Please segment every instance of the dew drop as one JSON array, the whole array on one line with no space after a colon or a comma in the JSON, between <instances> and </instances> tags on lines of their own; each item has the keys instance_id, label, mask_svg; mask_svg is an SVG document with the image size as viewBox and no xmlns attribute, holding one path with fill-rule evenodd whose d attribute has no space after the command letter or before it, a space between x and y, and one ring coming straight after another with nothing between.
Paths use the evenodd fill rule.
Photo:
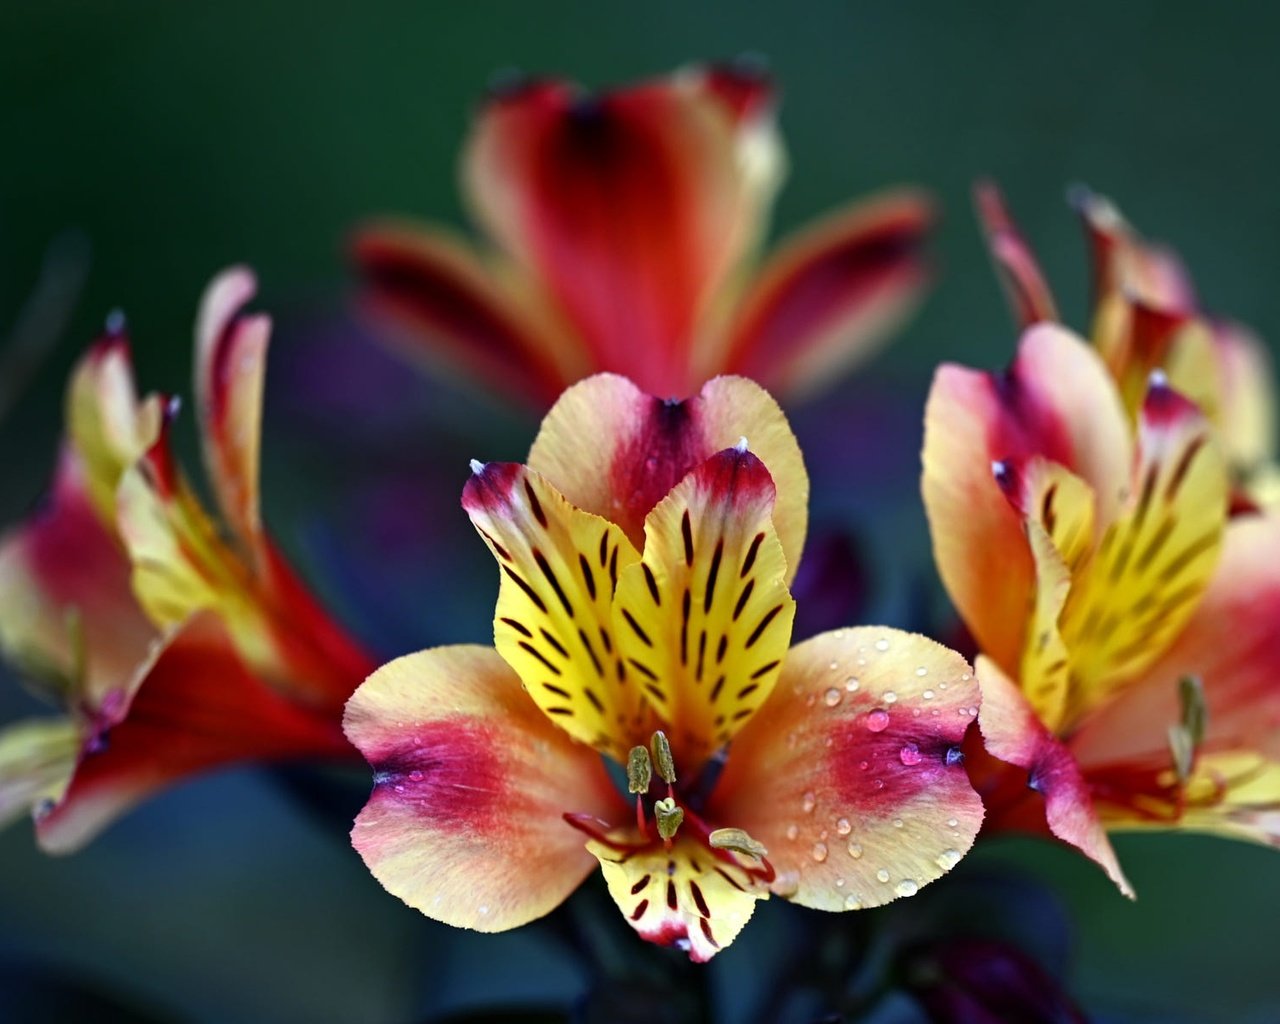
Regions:
<instances>
[{"instance_id":1,"label":"dew drop","mask_svg":"<svg viewBox=\"0 0 1280 1024\"><path fill-rule=\"evenodd\" d=\"M888 883L891 875L887 869L882 868L877 871L876 876L881 883Z\"/></svg>"},{"instance_id":2,"label":"dew drop","mask_svg":"<svg viewBox=\"0 0 1280 1024\"><path fill-rule=\"evenodd\" d=\"M858 678L850 676L845 682L845 688L847 692L852 693L857 692L860 686L860 682Z\"/></svg>"},{"instance_id":3,"label":"dew drop","mask_svg":"<svg viewBox=\"0 0 1280 1024\"><path fill-rule=\"evenodd\" d=\"M940 854L935 860L943 870L950 870L961 860L961 854L956 849L947 849Z\"/></svg>"},{"instance_id":4,"label":"dew drop","mask_svg":"<svg viewBox=\"0 0 1280 1024\"><path fill-rule=\"evenodd\" d=\"M881 790L885 787L885 783L883 779L875 779L872 787L876 790Z\"/></svg>"},{"instance_id":5,"label":"dew drop","mask_svg":"<svg viewBox=\"0 0 1280 1024\"><path fill-rule=\"evenodd\" d=\"M489 906L486 904L482 904L476 909L481 916L485 916L489 914L490 910Z\"/></svg>"},{"instance_id":6,"label":"dew drop","mask_svg":"<svg viewBox=\"0 0 1280 1024\"><path fill-rule=\"evenodd\" d=\"M903 765L908 766L913 766L917 765L922 761L923 757L916 743L908 742L900 749L899 754L900 759Z\"/></svg>"},{"instance_id":7,"label":"dew drop","mask_svg":"<svg viewBox=\"0 0 1280 1024\"><path fill-rule=\"evenodd\" d=\"M802 808L805 813L812 813L816 805L816 797L813 791L807 791L803 794L802 803Z\"/></svg>"},{"instance_id":8,"label":"dew drop","mask_svg":"<svg viewBox=\"0 0 1280 1024\"><path fill-rule=\"evenodd\" d=\"M805 697L805 703L806 707L813 707L816 702L816 695L811 693Z\"/></svg>"},{"instance_id":9,"label":"dew drop","mask_svg":"<svg viewBox=\"0 0 1280 1024\"><path fill-rule=\"evenodd\" d=\"M835 880L835 886L838 888L843 888L846 883L845 879L841 876L838 876Z\"/></svg>"},{"instance_id":10,"label":"dew drop","mask_svg":"<svg viewBox=\"0 0 1280 1024\"><path fill-rule=\"evenodd\" d=\"M408 773L408 778L414 782L421 782L424 777L424 773L420 770L415 769Z\"/></svg>"},{"instance_id":11,"label":"dew drop","mask_svg":"<svg viewBox=\"0 0 1280 1024\"><path fill-rule=\"evenodd\" d=\"M861 844L855 841L850 841L847 848L850 857L854 859L860 859L863 855L863 848Z\"/></svg>"},{"instance_id":12,"label":"dew drop","mask_svg":"<svg viewBox=\"0 0 1280 1024\"><path fill-rule=\"evenodd\" d=\"M958 820L953 817L948 819L946 823L948 827L952 828L956 828L958 825Z\"/></svg>"},{"instance_id":13,"label":"dew drop","mask_svg":"<svg viewBox=\"0 0 1280 1024\"><path fill-rule=\"evenodd\" d=\"M885 703L890 704L896 703L898 697L894 691L886 691L883 697Z\"/></svg>"},{"instance_id":14,"label":"dew drop","mask_svg":"<svg viewBox=\"0 0 1280 1024\"><path fill-rule=\"evenodd\" d=\"M932 700L935 696L935 691L931 689L925 689L922 693L922 697L926 700Z\"/></svg>"},{"instance_id":15,"label":"dew drop","mask_svg":"<svg viewBox=\"0 0 1280 1024\"><path fill-rule=\"evenodd\" d=\"M867 760L863 760L858 764L861 770L865 771L869 769L869 763Z\"/></svg>"},{"instance_id":16,"label":"dew drop","mask_svg":"<svg viewBox=\"0 0 1280 1024\"><path fill-rule=\"evenodd\" d=\"M918 884L914 880L908 879L904 879L897 884L895 891L899 897L908 897L916 894L919 888Z\"/></svg>"},{"instance_id":17,"label":"dew drop","mask_svg":"<svg viewBox=\"0 0 1280 1024\"><path fill-rule=\"evenodd\" d=\"M889 724L889 715L887 711L878 708L868 712L866 719L866 727L872 732L878 733L884 731Z\"/></svg>"},{"instance_id":18,"label":"dew drop","mask_svg":"<svg viewBox=\"0 0 1280 1024\"><path fill-rule=\"evenodd\" d=\"M829 669L832 671L836 671L839 667L839 663L834 660L829 663Z\"/></svg>"},{"instance_id":19,"label":"dew drop","mask_svg":"<svg viewBox=\"0 0 1280 1024\"><path fill-rule=\"evenodd\" d=\"M860 909L861 905L860 901L857 896L851 893L845 897L844 905L847 910L855 910Z\"/></svg>"},{"instance_id":20,"label":"dew drop","mask_svg":"<svg viewBox=\"0 0 1280 1024\"><path fill-rule=\"evenodd\" d=\"M877 650L883 652L888 650L889 646L889 640L882 638L877 640L874 645Z\"/></svg>"},{"instance_id":21,"label":"dew drop","mask_svg":"<svg viewBox=\"0 0 1280 1024\"><path fill-rule=\"evenodd\" d=\"M836 821L836 829L837 833L843 836L850 834L852 828L851 823L848 818L842 817Z\"/></svg>"},{"instance_id":22,"label":"dew drop","mask_svg":"<svg viewBox=\"0 0 1280 1024\"><path fill-rule=\"evenodd\" d=\"M960 682L966 682L970 680L971 676L968 674L963 674L960 678Z\"/></svg>"},{"instance_id":23,"label":"dew drop","mask_svg":"<svg viewBox=\"0 0 1280 1024\"><path fill-rule=\"evenodd\" d=\"M892 825L896 828L901 829L904 827L904 820L901 818L895 818Z\"/></svg>"},{"instance_id":24,"label":"dew drop","mask_svg":"<svg viewBox=\"0 0 1280 1024\"><path fill-rule=\"evenodd\" d=\"M828 856L828 848L825 843L819 842L812 847L811 855L814 861L820 863L824 862Z\"/></svg>"},{"instance_id":25,"label":"dew drop","mask_svg":"<svg viewBox=\"0 0 1280 1024\"><path fill-rule=\"evenodd\" d=\"M786 830L786 835L787 839L793 841L797 839L799 832L798 827L794 824L790 824Z\"/></svg>"},{"instance_id":26,"label":"dew drop","mask_svg":"<svg viewBox=\"0 0 1280 1024\"><path fill-rule=\"evenodd\" d=\"M921 666L916 669L916 675L919 677L923 677L928 674L928 670L926 666Z\"/></svg>"},{"instance_id":27,"label":"dew drop","mask_svg":"<svg viewBox=\"0 0 1280 1024\"><path fill-rule=\"evenodd\" d=\"M799 888L799 872L781 872L771 887L773 892L784 898L788 898L796 893Z\"/></svg>"},{"instance_id":28,"label":"dew drop","mask_svg":"<svg viewBox=\"0 0 1280 1024\"><path fill-rule=\"evenodd\" d=\"M841 693L836 687L829 687L824 694L824 703L829 707L835 707L841 702Z\"/></svg>"}]
</instances>

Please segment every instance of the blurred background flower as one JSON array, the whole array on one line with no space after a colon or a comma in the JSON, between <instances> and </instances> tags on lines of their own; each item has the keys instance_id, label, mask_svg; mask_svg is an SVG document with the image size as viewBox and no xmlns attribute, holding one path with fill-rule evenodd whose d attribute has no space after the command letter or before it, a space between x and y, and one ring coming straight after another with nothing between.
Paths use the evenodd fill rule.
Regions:
<instances>
[{"instance_id":1,"label":"blurred background flower","mask_svg":"<svg viewBox=\"0 0 1280 1024\"><path fill-rule=\"evenodd\" d=\"M113 307L129 314L143 390L186 390L191 310L213 271L236 261L255 266L276 321L263 456L272 534L344 622L386 656L445 642L487 642L497 581L457 502L469 458L523 459L536 425L533 416L408 372L351 321L344 242L353 226L388 210L464 226L455 166L477 100L494 70L513 66L606 87L700 60L766 50L777 82L792 171L772 217L778 238L845 200L903 180L930 188L947 215L937 236L940 282L909 329L860 372L792 416L812 477L811 554L825 535L855 540L861 594L836 594L837 615L901 625L946 621L918 495L920 415L931 369L942 358L991 367L1007 361L1014 338L969 203L975 177L1000 180L1069 323L1087 324L1089 283L1078 229L1055 192L1081 180L1117 198L1148 237L1171 243L1194 270L1200 307L1251 324L1272 347L1280 332L1280 212L1272 180L1280 133L1270 109L1280 75L1270 55L1278 16L1259 1L1208 14L1197 4L1085 0L1061 11L1001 1L982 15L941 2L873 9L819 0L800 17L727 5L652 5L634 15L574 1L536 14L515 3L446 9L376 0L348 9L238 3L209 8L136 1L105 8L67 2L6 7L0 26L0 310L6 331L37 287L45 247L70 226L92 241L94 261L77 302L73 268L58 307L67 321L0 423L0 518L16 523L43 489L59 431L61 390L70 365ZM589 885L567 919L611 965L603 988L571 932L480 936L443 929L387 897L348 846L342 812L316 816L297 777L246 771L193 782L146 806L70 861L43 858L23 825L0 834L0 952L4 1019L47 1019L55 1010L117 1020L269 1021L498 1019L563 1020L572 1006L580 1020L701 1019L708 1006L684 994L692 977L666 962L617 965L633 936L611 930ZM1045 884L1074 921L1072 953L1033 951L1036 968L1061 978L1092 1018L1119 1021L1272 1020L1278 1013L1269 943L1280 908L1280 867L1271 851L1198 837L1132 836L1115 843L1141 900L1129 906L1086 860L1043 844L1004 839L965 860L1003 878L1016 863L1038 884L1000 899L1048 934L1057 928L1033 912ZM828 917L769 901L756 923L703 974L719 1019L743 1020L765 1007L788 955L826 949L832 974L847 980L874 945L867 936L832 934ZM889 992L877 1007L832 1001L821 986L766 1020L925 1019L915 996ZM36 710L15 684L0 688L3 721ZM184 417L174 440L190 464L196 438ZM476 580L439 600L437 579ZM891 915L873 911L876 935L894 934ZM946 937L927 920L916 943ZM1028 933L1000 940L1027 954Z\"/></svg>"}]
</instances>

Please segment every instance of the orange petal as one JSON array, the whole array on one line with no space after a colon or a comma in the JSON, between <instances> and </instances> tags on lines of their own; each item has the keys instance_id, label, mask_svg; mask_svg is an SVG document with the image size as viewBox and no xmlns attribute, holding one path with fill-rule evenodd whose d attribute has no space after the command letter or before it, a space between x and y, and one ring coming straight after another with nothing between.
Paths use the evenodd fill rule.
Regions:
<instances>
[{"instance_id":1,"label":"orange petal","mask_svg":"<svg viewBox=\"0 0 1280 1024\"><path fill-rule=\"evenodd\" d=\"M774 484L762 462L747 449L730 448L711 457L678 484L647 518L643 562L621 571L614 607L614 633L632 680L643 689L671 730L670 738L681 772L699 768L713 751L725 745L768 698L787 650L796 606L784 582L786 563L770 518L775 498Z\"/></svg>"},{"instance_id":2,"label":"orange petal","mask_svg":"<svg viewBox=\"0 0 1280 1024\"><path fill-rule=\"evenodd\" d=\"M501 583L494 623L496 649L519 675L534 703L571 736L625 762L629 747L647 740L644 695L624 663L624 651L611 612L617 582L640 557L620 529L598 517L575 508L541 476L513 463L476 464L463 492L462 504L501 567Z\"/></svg>"},{"instance_id":3,"label":"orange petal","mask_svg":"<svg viewBox=\"0 0 1280 1024\"><path fill-rule=\"evenodd\" d=\"M352 842L375 877L392 893L434 920L481 931L509 930L545 914L567 898L595 864L579 833L562 819L565 812L602 816L624 808L592 749L575 743L547 719L522 690L519 678L493 650L477 647L446 647L408 655L379 668L351 697L344 722L346 733L374 768L374 788L352 831Z\"/></svg>"},{"instance_id":4,"label":"orange petal","mask_svg":"<svg viewBox=\"0 0 1280 1024\"><path fill-rule=\"evenodd\" d=\"M1007 371L995 375L946 364L936 373L926 409L922 488L938 568L950 596L984 651L1013 673L1019 664L1034 590L1034 569L1017 512L1007 503L991 474L994 461L1023 461L1038 455L1061 465L1083 479L1098 496L1097 516L1104 522L1113 514L1130 471L1132 442L1116 390L1096 354L1083 342L1060 327L1044 324L1025 332L1015 361Z\"/></svg>"},{"instance_id":5,"label":"orange petal","mask_svg":"<svg viewBox=\"0 0 1280 1024\"><path fill-rule=\"evenodd\" d=\"M242 308L255 296L257 286L254 274L246 268L236 267L223 272L210 283L202 299L196 325L195 389L204 455L218 503L226 522L247 546L256 542L261 530L259 506L259 477L263 390L271 322L268 316L242 314Z\"/></svg>"},{"instance_id":6,"label":"orange petal","mask_svg":"<svg viewBox=\"0 0 1280 1024\"><path fill-rule=\"evenodd\" d=\"M975 185L974 196L977 213L985 232L988 248L998 276L1019 327L1024 328L1043 321L1056 322L1059 318L1054 299L1033 252L1010 214L1001 191L993 182L983 181Z\"/></svg>"},{"instance_id":7,"label":"orange petal","mask_svg":"<svg viewBox=\"0 0 1280 1024\"><path fill-rule=\"evenodd\" d=\"M598 858L611 896L634 929L648 941L685 950L693 962L704 963L735 939L752 915L757 900L768 898L769 890L742 868L733 855L711 849L682 829L669 850L657 844L638 850L628 850L622 845L639 839L635 829L618 831L609 837L620 845L591 841L586 848Z\"/></svg>"},{"instance_id":8,"label":"orange petal","mask_svg":"<svg viewBox=\"0 0 1280 1024\"><path fill-rule=\"evenodd\" d=\"M119 690L90 721L76 770L62 800L37 814L37 839L46 852L59 853L77 850L114 819L162 787L199 772L249 760L293 758L346 758L354 755L342 737L336 717L326 718L286 701L250 673L236 655L222 627L210 616L199 616L159 643L126 689Z\"/></svg>"},{"instance_id":9,"label":"orange petal","mask_svg":"<svg viewBox=\"0 0 1280 1024\"><path fill-rule=\"evenodd\" d=\"M30 679L50 685L61 699L96 707L109 690L124 684L145 654L156 633L135 599L130 585L130 564L115 536L99 517L80 456L69 447L62 452L50 493L35 514L0 540L0 648Z\"/></svg>"},{"instance_id":10,"label":"orange petal","mask_svg":"<svg viewBox=\"0 0 1280 1024\"><path fill-rule=\"evenodd\" d=\"M757 380L772 390L794 394L832 385L840 373L868 357L915 308L931 275L924 248L936 218L931 202L921 193L902 191L865 200L804 229L778 249L749 288L746 303L734 319L724 360L702 364L706 376L722 368Z\"/></svg>"},{"instance_id":11,"label":"orange petal","mask_svg":"<svg viewBox=\"0 0 1280 1024\"><path fill-rule=\"evenodd\" d=\"M1099 819L1088 786L1072 753L1045 728L1016 685L987 657L979 657L976 667L982 698L979 724L986 749L993 757L1028 771L1028 786L1043 796L1045 818L1053 835L1076 848L1100 865L1124 895L1133 897L1133 891L1122 871Z\"/></svg>"},{"instance_id":12,"label":"orange petal","mask_svg":"<svg viewBox=\"0 0 1280 1024\"><path fill-rule=\"evenodd\" d=\"M794 579L806 534L809 485L800 450L785 417L775 401L755 383L743 378L723 377L709 381L696 396L681 402L664 401L646 394L625 378L602 373L568 389L548 414L529 454L529 466L547 477L574 505L619 525L637 549L643 548L645 517L685 475L716 452L732 446L745 436L753 453L764 463L778 490L773 522L787 560L787 581Z\"/></svg>"},{"instance_id":13,"label":"orange petal","mask_svg":"<svg viewBox=\"0 0 1280 1024\"><path fill-rule=\"evenodd\" d=\"M970 847L983 819L982 805L966 774L959 746L978 709L978 687L962 657L923 636L869 626L822 634L792 649L772 697L736 738L708 812L716 821L742 828L765 846L778 875L775 891L807 906L831 911L876 906L913 893L951 868Z\"/></svg>"},{"instance_id":14,"label":"orange petal","mask_svg":"<svg viewBox=\"0 0 1280 1024\"><path fill-rule=\"evenodd\" d=\"M434 366L442 364L465 372L485 384L548 406L566 385L591 371L591 359L571 329L548 323L531 312L538 302L534 295L518 295L466 248L437 229L392 223L371 225L357 233L351 250L363 283L362 301L372 314L389 322L402 349Z\"/></svg>"},{"instance_id":15,"label":"orange petal","mask_svg":"<svg viewBox=\"0 0 1280 1024\"><path fill-rule=\"evenodd\" d=\"M649 392L684 398L700 383L691 375L690 352L700 317L755 234L755 184L738 158L736 125L722 101L705 89L682 87L678 78L587 97L565 83L529 83L494 98L479 117L465 154L464 171L479 218L491 235L546 288L580 332L600 369L627 374Z\"/></svg>"}]
</instances>

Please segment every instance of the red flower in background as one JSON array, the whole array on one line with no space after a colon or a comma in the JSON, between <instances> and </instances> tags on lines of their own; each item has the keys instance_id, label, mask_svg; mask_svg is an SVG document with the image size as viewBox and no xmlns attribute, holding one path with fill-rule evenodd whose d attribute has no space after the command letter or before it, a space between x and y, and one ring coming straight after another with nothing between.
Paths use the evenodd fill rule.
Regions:
<instances>
[{"instance_id":1,"label":"red flower in background","mask_svg":"<svg viewBox=\"0 0 1280 1024\"><path fill-rule=\"evenodd\" d=\"M775 95L767 78L745 67L698 67L622 89L591 95L562 80L522 81L495 94L476 118L462 161L466 195L491 244L481 251L440 229L396 224L373 225L357 235L354 251L368 306L389 319L412 352L545 407L569 384L599 370L621 373L652 394L685 399L717 373L743 374L784 395L814 389L869 353L915 305L930 274L922 250L934 217L929 201L916 191L893 191L835 213L783 243L761 266L754 259L785 162L774 124Z\"/></svg>"}]
</instances>

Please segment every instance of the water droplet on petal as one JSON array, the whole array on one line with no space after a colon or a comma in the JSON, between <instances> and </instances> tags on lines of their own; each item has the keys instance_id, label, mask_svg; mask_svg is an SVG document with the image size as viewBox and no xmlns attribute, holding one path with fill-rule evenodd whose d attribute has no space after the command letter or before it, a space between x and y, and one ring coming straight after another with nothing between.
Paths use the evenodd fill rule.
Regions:
<instances>
[{"instance_id":1,"label":"water droplet on petal","mask_svg":"<svg viewBox=\"0 0 1280 1024\"><path fill-rule=\"evenodd\" d=\"M797 826L794 824L790 824L787 828L785 833L788 840L795 841L798 837L799 831Z\"/></svg>"},{"instance_id":2,"label":"water droplet on petal","mask_svg":"<svg viewBox=\"0 0 1280 1024\"><path fill-rule=\"evenodd\" d=\"M848 818L841 817L836 823L836 830L841 836L850 834L852 828L851 823Z\"/></svg>"},{"instance_id":3,"label":"water droplet on petal","mask_svg":"<svg viewBox=\"0 0 1280 1024\"><path fill-rule=\"evenodd\" d=\"M903 765L908 766L913 766L917 765L922 761L923 757L916 743L908 742L900 749L899 754L900 759Z\"/></svg>"},{"instance_id":4,"label":"water droplet on petal","mask_svg":"<svg viewBox=\"0 0 1280 1024\"><path fill-rule=\"evenodd\" d=\"M828 848L825 843L819 842L814 844L811 854L815 862L822 863L827 859L828 853Z\"/></svg>"},{"instance_id":5,"label":"water droplet on petal","mask_svg":"<svg viewBox=\"0 0 1280 1024\"><path fill-rule=\"evenodd\" d=\"M926 666L921 666L916 669L916 675L919 677L923 677L928 674L928 670Z\"/></svg>"},{"instance_id":6,"label":"water droplet on petal","mask_svg":"<svg viewBox=\"0 0 1280 1024\"><path fill-rule=\"evenodd\" d=\"M894 691L886 691L883 697L885 703L892 704L896 702L898 698Z\"/></svg>"},{"instance_id":7,"label":"water droplet on petal","mask_svg":"<svg viewBox=\"0 0 1280 1024\"><path fill-rule=\"evenodd\" d=\"M881 883L888 883L891 875L887 869L882 868L877 871L876 876Z\"/></svg>"},{"instance_id":8,"label":"water droplet on petal","mask_svg":"<svg viewBox=\"0 0 1280 1024\"><path fill-rule=\"evenodd\" d=\"M938 856L936 861L943 870L951 870L960 860L962 855L956 849L947 849Z\"/></svg>"},{"instance_id":9,"label":"water droplet on petal","mask_svg":"<svg viewBox=\"0 0 1280 1024\"><path fill-rule=\"evenodd\" d=\"M875 779L872 787L876 790L881 790L885 787L885 783L883 779Z\"/></svg>"},{"instance_id":10,"label":"water droplet on petal","mask_svg":"<svg viewBox=\"0 0 1280 1024\"><path fill-rule=\"evenodd\" d=\"M888 650L889 646L889 642L886 638L882 638L877 640L874 645L877 650L882 652Z\"/></svg>"},{"instance_id":11,"label":"water droplet on petal","mask_svg":"<svg viewBox=\"0 0 1280 1024\"><path fill-rule=\"evenodd\" d=\"M900 829L904 827L904 820L901 818L896 818L893 822L893 827Z\"/></svg>"},{"instance_id":12,"label":"water droplet on petal","mask_svg":"<svg viewBox=\"0 0 1280 1024\"><path fill-rule=\"evenodd\" d=\"M824 694L824 703L829 707L835 707L841 702L841 693L837 688L831 687L826 690Z\"/></svg>"},{"instance_id":13,"label":"water droplet on petal","mask_svg":"<svg viewBox=\"0 0 1280 1024\"><path fill-rule=\"evenodd\" d=\"M860 859L863 855L863 848L861 844L855 841L851 841L848 845L847 849L850 856L855 859Z\"/></svg>"},{"instance_id":14,"label":"water droplet on petal","mask_svg":"<svg viewBox=\"0 0 1280 1024\"><path fill-rule=\"evenodd\" d=\"M860 909L861 904L857 896L853 894L850 894L845 897L844 905L847 910L855 910Z\"/></svg>"},{"instance_id":15,"label":"water droplet on petal","mask_svg":"<svg viewBox=\"0 0 1280 1024\"><path fill-rule=\"evenodd\" d=\"M935 696L935 691L931 689L925 689L922 693L922 697L926 700L932 700Z\"/></svg>"},{"instance_id":16,"label":"water droplet on petal","mask_svg":"<svg viewBox=\"0 0 1280 1024\"><path fill-rule=\"evenodd\" d=\"M904 879L897 884L895 891L899 897L908 897L916 894L919 888L918 884L914 880L908 879Z\"/></svg>"},{"instance_id":17,"label":"water droplet on petal","mask_svg":"<svg viewBox=\"0 0 1280 1024\"><path fill-rule=\"evenodd\" d=\"M845 879L841 876L835 879L835 886L838 888L843 888L846 883Z\"/></svg>"},{"instance_id":18,"label":"water droplet on petal","mask_svg":"<svg viewBox=\"0 0 1280 1024\"><path fill-rule=\"evenodd\" d=\"M852 693L856 692L860 686L860 682L858 678L850 676L845 682L845 688L847 692Z\"/></svg>"},{"instance_id":19,"label":"water droplet on petal","mask_svg":"<svg viewBox=\"0 0 1280 1024\"><path fill-rule=\"evenodd\" d=\"M829 669L832 671L836 671L839 667L839 663L834 660L829 663Z\"/></svg>"},{"instance_id":20,"label":"water droplet on petal","mask_svg":"<svg viewBox=\"0 0 1280 1024\"><path fill-rule=\"evenodd\" d=\"M415 769L410 771L408 774L409 779L414 782L421 782L424 777L424 773L420 770Z\"/></svg>"},{"instance_id":21,"label":"water droplet on petal","mask_svg":"<svg viewBox=\"0 0 1280 1024\"><path fill-rule=\"evenodd\" d=\"M863 759L859 764L860 769L864 771L869 770L869 761Z\"/></svg>"},{"instance_id":22,"label":"water droplet on petal","mask_svg":"<svg viewBox=\"0 0 1280 1024\"><path fill-rule=\"evenodd\" d=\"M889 715L887 711L878 708L868 712L866 719L866 726L870 731L878 733L886 729L889 724Z\"/></svg>"},{"instance_id":23,"label":"water droplet on petal","mask_svg":"<svg viewBox=\"0 0 1280 1024\"><path fill-rule=\"evenodd\" d=\"M802 808L805 813L811 813L814 809L816 805L816 797L813 791L807 791L803 794L802 803Z\"/></svg>"}]
</instances>

